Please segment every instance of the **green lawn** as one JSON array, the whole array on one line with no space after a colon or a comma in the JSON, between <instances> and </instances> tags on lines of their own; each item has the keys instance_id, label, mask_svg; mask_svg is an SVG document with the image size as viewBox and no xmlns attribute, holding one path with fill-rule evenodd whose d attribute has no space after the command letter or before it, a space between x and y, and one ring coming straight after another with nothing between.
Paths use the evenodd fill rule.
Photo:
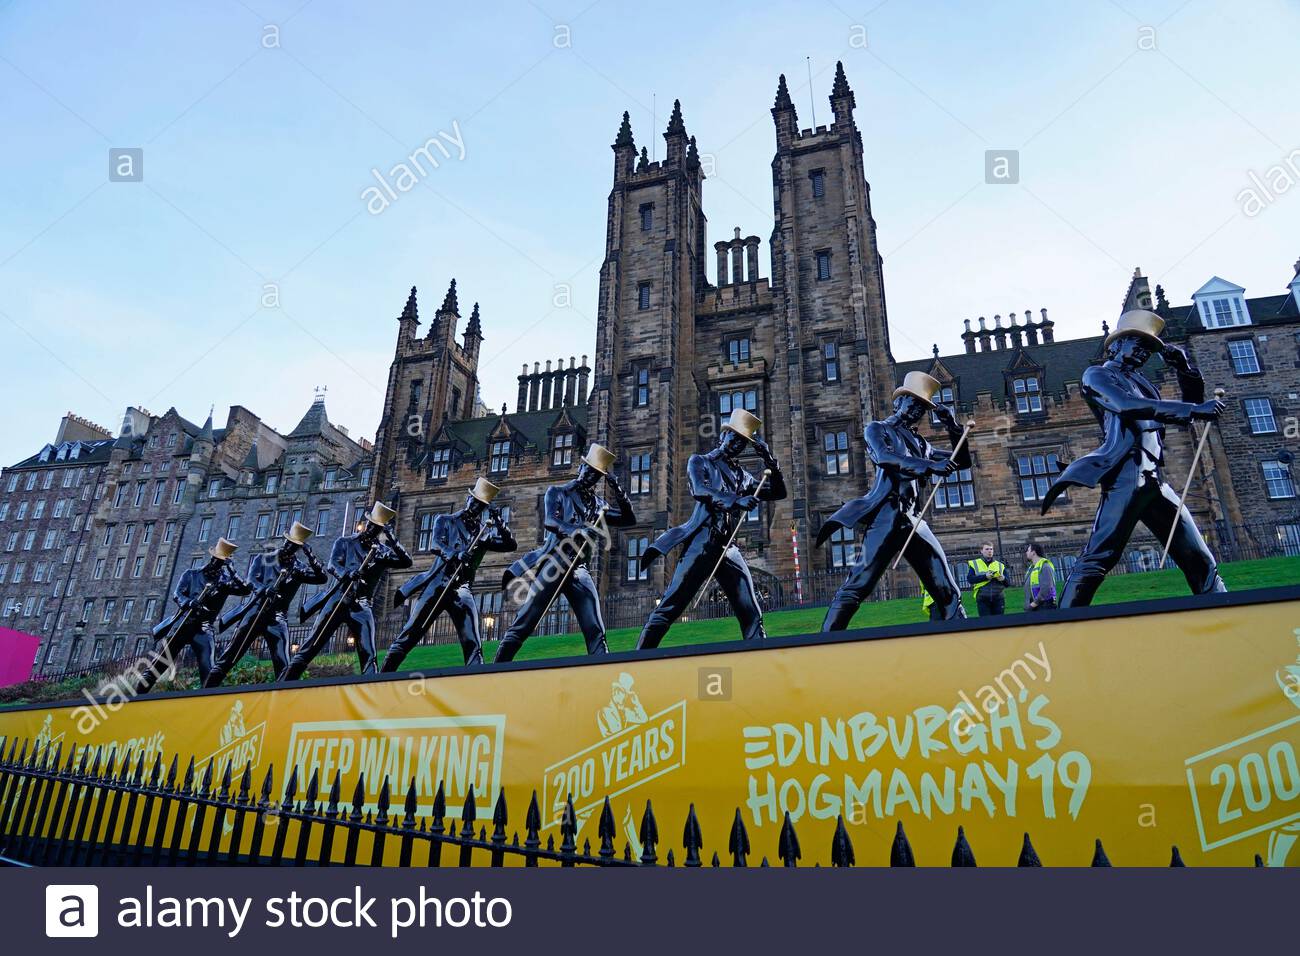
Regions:
<instances>
[{"instance_id":1,"label":"green lawn","mask_svg":"<svg viewBox=\"0 0 1300 956\"><path fill-rule=\"evenodd\" d=\"M1095 604L1109 604L1189 594L1181 572L1173 568L1160 571L1112 576L1101 586ZM1236 591L1300 583L1300 557L1237 562L1221 565L1221 574L1230 590ZM853 627L874 627L927 621L917 598L865 603L853 620ZM662 646L670 646L740 639L739 628L733 618L680 622L670 630ZM765 614L765 627L769 637L819 632L825 608L816 607ZM519 660L581 655L586 651L580 634L571 634L529 638L515 659ZM420 645L404 660L405 670L461 666L463 658L458 644ZM639 632L639 626L610 630L607 641L611 650L632 650ZM1019 587L1006 590L1007 613L1022 613L1023 593ZM970 593L963 596L968 615L975 617L975 600ZM484 646L485 657L490 663L496 651L495 641Z\"/></svg>"}]
</instances>

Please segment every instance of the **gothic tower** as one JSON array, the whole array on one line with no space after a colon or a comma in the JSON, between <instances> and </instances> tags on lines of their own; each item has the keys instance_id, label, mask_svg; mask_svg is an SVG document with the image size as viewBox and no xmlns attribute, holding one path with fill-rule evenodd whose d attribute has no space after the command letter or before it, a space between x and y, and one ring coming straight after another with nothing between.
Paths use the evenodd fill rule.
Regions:
<instances>
[{"instance_id":1,"label":"gothic tower","mask_svg":"<svg viewBox=\"0 0 1300 956\"><path fill-rule=\"evenodd\" d=\"M830 101L834 121L828 126L800 130L784 76L780 77L773 113L777 150L772 163L775 220L771 240L773 290L777 327L777 362L789 402L790 460L784 463L790 488L793 525L804 541L810 541L821 517L864 488L863 461L858 457L849 475L828 475L821 462L825 437L846 433L850 447L857 448L864 422L888 409L894 379L881 267L865 172L862 138L853 117L855 99L841 64L837 65Z\"/></svg>"},{"instance_id":2,"label":"gothic tower","mask_svg":"<svg viewBox=\"0 0 1300 956\"><path fill-rule=\"evenodd\" d=\"M456 285L454 278L425 335L419 335L420 323L416 287L412 288L399 319L397 342L376 439L373 496L387 501L403 483L401 469L420 470L428 441L447 420L460 420L472 416L478 387L478 356L483 337L477 303L464 334L464 345L456 341L456 326L460 317Z\"/></svg>"},{"instance_id":3,"label":"gothic tower","mask_svg":"<svg viewBox=\"0 0 1300 956\"><path fill-rule=\"evenodd\" d=\"M694 304L704 281L705 218L701 202L702 172L697 151L687 133L678 101L664 133L665 158L652 162L643 148L638 159L627 112L613 144L614 173L607 214L606 252L600 275L595 377L590 406L591 437L615 450L625 468L633 455L650 454L649 494L635 499L643 526L661 529L683 511L690 496L683 479L683 463L698 447L698 393L692 372L694 344Z\"/></svg>"}]
</instances>

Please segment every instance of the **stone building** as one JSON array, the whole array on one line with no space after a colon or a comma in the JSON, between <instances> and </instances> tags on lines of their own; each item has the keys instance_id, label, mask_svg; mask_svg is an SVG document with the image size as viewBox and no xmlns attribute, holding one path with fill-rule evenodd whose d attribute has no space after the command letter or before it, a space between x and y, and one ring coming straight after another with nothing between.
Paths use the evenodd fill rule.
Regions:
<instances>
[{"instance_id":1,"label":"stone building","mask_svg":"<svg viewBox=\"0 0 1300 956\"><path fill-rule=\"evenodd\" d=\"M4 573L0 594L14 627L42 637L38 669L54 672L142 654L151 648L150 631L165 611L178 573L206 560L209 546L224 534L242 546L236 562L242 572L252 551L275 540L292 520L304 520L331 540L367 506L371 473L370 443L349 438L345 429L330 423L320 396L289 435L281 435L242 406L231 407L224 428L214 428L211 414L200 427L171 409L159 417L137 407L127 408L118 437L71 414L65 418L55 443L0 474L0 543L15 545L0 558Z\"/></svg>"},{"instance_id":2,"label":"stone building","mask_svg":"<svg viewBox=\"0 0 1300 956\"><path fill-rule=\"evenodd\" d=\"M772 111L775 143L773 170L775 227L769 239L773 276L760 277L760 237L733 229L732 238L715 242L710 258L703 198L705 172L677 102L664 132L664 159L651 161L644 146L638 151L627 113L616 135L593 364L524 367L516 413L466 420L452 413L439 423L441 410L458 407L448 388L471 381L482 336L476 309L462 348L451 338L457 311L454 284L427 335L419 336L414 292L399 320L398 341L376 447L376 495L400 501L400 534L420 552L421 530L437 511L457 506L479 473L503 484L521 548L540 538L536 512L546 486L568 476L588 440L612 447L639 520L614 541L602 587L647 603L661 588L671 568L660 562L649 575L638 571L636 561L654 535L683 518L693 504L683 476L686 457L716 444L719 424L734 407L745 407L767 421L764 434L783 465L791 497L753 512L741 536L757 575L770 579L792 573L796 536L808 541L819 517L868 487L860 436L864 418L886 401L895 378L862 140L853 117L855 99L841 65L831 90L832 124L802 130L782 76ZM480 577L485 605L500 608L496 570L505 558L489 558ZM834 451L835 470L826 470L827 447Z\"/></svg>"},{"instance_id":3,"label":"stone building","mask_svg":"<svg viewBox=\"0 0 1300 956\"><path fill-rule=\"evenodd\" d=\"M873 476L861 435L866 420L887 414L892 388L910 369L926 370L945 383L946 397L978 422L972 443L977 467L953 477L941 492L933 521L957 561L993 539L1016 566L1026 540L1038 538L1067 568L1091 525L1097 499L1090 492L1066 496L1045 516L1038 514L1042 496L1064 464L1095 447L1099 424L1078 390L1084 368L1100 359L1106 324L1093 336L1058 341L1046 310L967 321L956 353L896 364L891 353L882 274L853 94L839 66L830 95L832 123L802 130L782 77L774 105L774 226L770 238L771 277L760 276L761 238L736 228L709 248L703 191L706 175L678 102L665 129L663 159L654 162L636 143L627 114L616 134L592 368L563 360L522 370L515 412L473 417L457 413L475 378L483 331L476 305L462 347L453 339L458 312L454 281L428 333L420 336L414 289L399 319L398 340L376 446L376 496L399 502L399 530L420 561L434 513L457 508L480 473L501 484L522 549L541 539L536 515L545 487L570 475L574 456L592 439L613 448L639 520L615 540L600 577L612 607L647 610L673 568L670 560L643 574L636 560L656 534L685 517L692 505L684 480L685 458L716 443L719 423L738 405L765 419L764 433L785 470L790 497L752 513L740 537L763 592L790 597L797 563L805 595L837 581L858 545L852 532L841 532L819 552L808 550L822 520L845 500L865 492ZM1283 420L1296 407L1295 281L1286 295L1241 301L1258 330L1190 322L1188 315L1225 292L1213 282L1194 295L1194 306L1173 308L1138 273L1116 314L1141 302L1167 316L1170 339L1185 343L1215 382L1253 335L1261 367L1278 372L1275 384L1257 375L1248 396L1256 428L1268 421L1259 400L1267 396L1278 431L1240 434L1241 424L1216 428L1205 482L1189 498L1189 507L1216 544L1242 527L1261 550L1295 536ZM478 580L481 604L498 619L509 620L497 584L507 556L488 556ZM1184 478L1194 446L1186 429L1169 430L1169 475ZM1135 569L1152 564L1151 543L1140 538L1129 564ZM1177 387L1157 356L1147 369L1165 391ZM388 628L397 628L401 614L389 611Z\"/></svg>"},{"instance_id":4,"label":"stone building","mask_svg":"<svg viewBox=\"0 0 1300 956\"><path fill-rule=\"evenodd\" d=\"M36 454L4 470L0 484L0 624L41 637L42 643L36 666L57 663L58 636L78 617L80 604L74 595L91 531L91 519L104 487L104 476L114 441L109 431L69 412L62 420L54 440Z\"/></svg>"},{"instance_id":5,"label":"stone building","mask_svg":"<svg viewBox=\"0 0 1300 956\"><path fill-rule=\"evenodd\" d=\"M952 553L974 551L982 541L994 541L1016 564L1027 540L1036 539L1067 569L1090 528L1098 497L1092 491L1067 495L1044 517L1038 512L1042 495L1066 463L1096 447L1101 440L1100 425L1078 391L1083 370L1101 360L1107 322L1098 336L1058 341L1044 309L1038 319L1030 312L978 320L977 330L966 320L962 352L916 361L898 363L898 378L915 369L930 373L944 384L944 398L978 423L971 439L975 468L950 477L937 497L933 524ZM1187 504L1216 550L1230 554L1300 553L1300 500L1296 497L1293 451L1300 436L1295 417L1300 407L1300 262L1295 276L1282 294L1248 299L1243 288L1214 276L1193 295L1191 305L1171 307L1160 285L1152 292L1148 279L1136 270L1117 313L1133 308L1151 309L1166 318L1165 340L1184 346L1201 370L1209 389L1224 387L1228 411L1213 429ZM1167 473L1181 490L1195 447L1189 429L1167 429ZM1153 566L1163 545L1139 529L1129 560L1134 569ZM1167 398L1178 398L1177 383L1158 356L1149 361L1146 371Z\"/></svg>"}]
</instances>

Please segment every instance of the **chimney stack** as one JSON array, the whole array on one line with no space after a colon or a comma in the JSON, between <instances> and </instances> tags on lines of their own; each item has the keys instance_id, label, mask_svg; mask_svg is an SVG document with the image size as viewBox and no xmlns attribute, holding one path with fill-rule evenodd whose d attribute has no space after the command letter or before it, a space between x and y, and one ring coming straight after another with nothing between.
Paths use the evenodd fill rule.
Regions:
<instances>
[{"instance_id":1,"label":"chimney stack","mask_svg":"<svg viewBox=\"0 0 1300 956\"><path fill-rule=\"evenodd\" d=\"M1050 344L1054 342L1054 335L1053 331L1054 323L1048 317L1046 308L1042 308L1041 311L1042 320L1040 324L1042 331L1042 339L1044 344Z\"/></svg>"},{"instance_id":2,"label":"chimney stack","mask_svg":"<svg viewBox=\"0 0 1300 956\"><path fill-rule=\"evenodd\" d=\"M728 285L728 254L729 244L727 241L719 240L714 245L717 261L717 286L722 287Z\"/></svg>"},{"instance_id":3,"label":"chimney stack","mask_svg":"<svg viewBox=\"0 0 1300 956\"><path fill-rule=\"evenodd\" d=\"M746 254L747 278L751 284L757 282L759 278L759 253L760 237L752 235L744 239Z\"/></svg>"},{"instance_id":4,"label":"chimney stack","mask_svg":"<svg viewBox=\"0 0 1300 956\"><path fill-rule=\"evenodd\" d=\"M519 385L516 412L522 413L528 410L528 373L527 364L523 363L521 374L518 378Z\"/></svg>"},{"instance_id":5,"label":"chimney stack","mask_svg":"<svg viewBox=\"0 0 1300 956\"><path fill-rule=\"evenodd\" d=\"M587 401L589 376L590 372L587 355L583 355L581 361L581 365L578 370L578 388L577 405L585 405Z\"/></svg>"},{"instance_id":6,"label":"chimney stack","mask_svg":"<svg viewBox=\"0 0 1300 956\"><path fill-rule=\"evenodd\" d=\"M743 266L743 255L744 243L740 236L740 227L734 227L734 237L730 242L731 254L731 261L732 283L738 284L744 281Z\"/></svg>"},{"instance_id":7,"label":"chimney stack","mask_svg":"<svg viewBox=\"0 0 1300 956\"><path fill-rule=\"evenodd\" d=\"M976 336L971 327L971 323L969 319L964 320L965 329L961 336L963 340L966 354L975 354L976 350Z\"/></svg>"}]
</instances>

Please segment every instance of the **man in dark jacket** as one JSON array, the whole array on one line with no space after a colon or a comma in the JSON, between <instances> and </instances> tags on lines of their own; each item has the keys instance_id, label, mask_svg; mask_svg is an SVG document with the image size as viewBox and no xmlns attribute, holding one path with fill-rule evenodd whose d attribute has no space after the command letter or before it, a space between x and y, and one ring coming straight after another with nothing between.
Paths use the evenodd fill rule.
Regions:
<instances>
[{"instance_id":1,"label":"man in dark jacket","mask_svg":"<svg viewBox=\"0 0 1300 956\"><path fill-rule=\"evenodd\" d=\"M673 622L685 612L716 567L716 579L739 621L744 640L764 638L762 615L750 571L738 547L728 544L741 521L762 501L777 501L787 497L787 489L778 464L767 444L756 435L762 421L744 409L733 409L716 450L690 456L687 469L691 492L697 503L688 521L663 533L648 548L640 561L643 568L675 547L685 545L669 587L649 617L638 639L637 649L657 647ZM768 471L764 482L744 470L738 460L751 444Z\"/></svg>"},{"instance_id":2,"label":"man in dark jacket","mask_svg":"<svg viewBox=\"0 0 1300 956\"><path fill-rule=\"evenodd\" d=\"M942 479L958 470L973 467L969 449L964 444L958 453L936 449L916 431L916 426L927 413L934 412L956 446L963 430L950 409L933 401L941 386L937 380L923 372L909 372L893 394L893 414L884 420L869 423L863 431L869 456L876 465L875 481L867 495L847 503L823 523L816 540L819 547L839 528L864 527L858 561L832 600L821 629L826 632L844 630L905 543L914 525L916 530L902 554L935 602L930 607L931 620L964 617L960 590L940 543L921 516L923 487L934 477Z\"/></svg>"},{"instance_id":3,"label":"man in dark jacket","mask_svg":"<svg viewBox=\"0 0 1300 956\"><path fill-rule=\"evenodd\" d=\"M320 615L311 635L295 654L279 677L281 681L298 680L311 661L326 645L337 628L346 623L354 641L362 674L374 673L376 668L375 625L371 604L379 580L389 569L404 569L412 566L412 559L389 527L397 512L380 502L376 502L367 518L365 527L355 534L341 536L334 542L327 570L335 579L334 584L305 603L300 610L300 621L320 611Z\"/></svg>"},{"instance_id":4,"label":"man in dark jacket","mask_svg":"<svg viewBox=\"0 0 1300 956\"><path fill-rule=\"evenodd\" d=\"M980 556L967 562L967 572L968 584L976 598L978 617L1002 616L1005 612L1006 565L994 557L995 551L992 542L984 542L981 547Z\"/></svg>"},{"instance_id":5,"label":"man in dark jacket","mask_svg":"<svg viewBox=\"0 0 1300 956\"><path fill-rule=\"evenodd\" d=\"M395 673L412 648L419 644L440 613L447 612L457 632L466 665L483 665L480 613L472 589L477 569L486 551L508 552L516 550L516 541L502 514L490 505L501 489L479 476L461 511L436 516L432 530L432 548L435 555L432 567L406 581L396 592L393 600L397 606L414 597L406 624L387 653L381 671Z\"/></svg>"},{"instance_id":6,"label":"man in dark jacket","mask_svg":"<svg viewBox=\"0 0 1300 956\"><path fill-rule=\"evenodd\" d=\"M176 664L182 650L188 646L193 652L197 662L201 685L207 680L212 667L214 623L227 597L231 595L248 595L252 589L230 566L230 560L238 546L224 538L220 538L209 551L210 559L203 567L189 569L181 575L172 597L178 608L153 628L153 636L164 641L164 647L153 656L137 683L137 693L147 693L162 675Z\"/></svg>"},{"instance_id":7,"label":"man in dark jacket","mask_svg":"<svg viewBox=\"0 0 1300 956\"><path fill-rule=\"evenodd\" d=\"M523 591L521 605L499 648L494 662L510 662L556 600L557 591L565 597L582 631L589 656L607 653L606 634L598 591L587 564L591 548L608 539L608 527L627 527L636 523L632 506L613 473L614 455L600 444L592 444L573 481L550 487L545 494L542 519L547 536L542 545L513 563L503 576L503 587ZM608 502L594 491L603 478L613 498Z\"/></svg>"},{"instance_id":8,"label":"man in dark jacket","mask_svg":"<svg viewBox=\"0 0 1300 956\"><path fill-rule=\"evenodd\" d=\"M287 665L288 628L286 614L302 584L323 584L328 578L321 564L305 543L315 533L300 522L294 521L281 546L274 552L256 554L250 561L248 580L254 591L250 599L220 617L218 633L235 626L234 636L203 683L203 687L217 687L260 636L266 640L274 674L279 674ZM306 563L297 560L300 552Z\"/></svg>"},{"instance_id":9,"label":"man in dark jacket","mask_svg":"<svg viewBox=\"0 0 1300 956\"><path fill-rule=\"evenodd\" d=\"M1183 572L1194 594L1226 591L1215 562L1186 507L1180 508L1178 495L1163 479L1165 425L1217 420L1225 406L1219 399L1204 400L1204 379L1183 350L1160 340L1165 321L1153 312L1134 310L1122 314L1115 330L1106 338L1107 361L1084 371L1081 390L1102 425L1105 441L1100 449L1069 464L1043 498L1043 514L1068 486L1101 487L1101 498L1090 538L1061 593L1059 604L1064 608L1089 605L1104 577L1120 560L1135 525L1141 521L1163 545L1175 528L1169 554ZM1159 391L1139 370L1158 351L1177 376L1183 401L1161 400Z\"/></svg>"}]
</instances>

